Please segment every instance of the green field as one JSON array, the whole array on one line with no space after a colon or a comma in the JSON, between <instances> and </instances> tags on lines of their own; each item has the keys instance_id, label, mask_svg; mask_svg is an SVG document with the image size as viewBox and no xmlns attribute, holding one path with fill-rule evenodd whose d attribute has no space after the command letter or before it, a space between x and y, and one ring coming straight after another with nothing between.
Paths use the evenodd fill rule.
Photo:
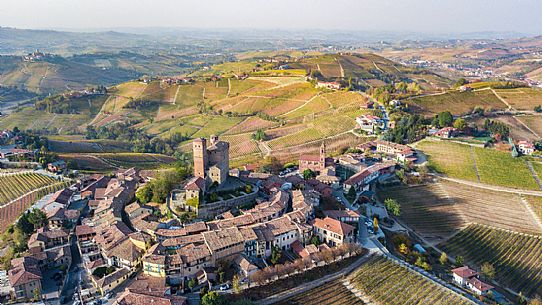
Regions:
<instances>
[{"instance_id":1,"label":"green field","mask_svg":"<svg viewBox=\"0 0 542 305\"><path fill-rule=\"evenodd\" d=\"M474 181L478 181L476 174L476 168L480 177L480 182L495 185L522 189L539 190L538 185L528 168L523 157L517 158L513 158L509 152L504 152L493 149L474 147L465 144L443 141L435 141L425 140L417 144L417 148L421 150L429 156L429 165L438 172L454 178ZM474 159L477 163L475 168Z\"/></svg>"}]
</instances>

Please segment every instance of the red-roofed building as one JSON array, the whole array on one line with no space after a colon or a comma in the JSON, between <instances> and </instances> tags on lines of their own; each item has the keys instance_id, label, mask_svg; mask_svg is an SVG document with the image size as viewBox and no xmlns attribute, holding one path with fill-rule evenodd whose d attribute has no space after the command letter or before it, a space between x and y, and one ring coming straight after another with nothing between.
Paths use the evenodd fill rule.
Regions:
<instances>
[{"instance_id":1,"label":"red-roofed building","mask_svg":"<svg viewBox=\"0 0 542 305\"><path fill-rule=\"evenodd\" d=\"M526 155L531 155L534 153L535 149L535 147L533 143L528 141L519 141L517 145L518 150L521 154Z\"/></svg>"},{"instance_id":2,"label":"red-roofed building","mask_svg":"<svg viewBox=\"0 0 542 305\"><path fill-rule=\"evenodd\" d=\"M301 155L299 159L299 172L302 173L308 169L316 173L322 172L326 167L330 166L334 166L333 158L326 158L325 155L326 154L325 147L325 143L322 143L319 155Z\"/></svg>"},{"instance_id":3,"label":"red-roofed building","mask_svg":"<svg viewBox=\"0 0 542 305\"><path fill-rule=\"evenodd\" d=\"M332 246L340 245L340 244L353 242L354 238L354 233L355 227L329 217L322 219L316 218L313 222L313 231L316 236L320 239L320 241L328 244Z\"/></svg>"},{"instance_id":4,"label":"red-roofed building","mask_svg":"<svg viewBox=\"0 0 542 305\"><path fill-rule=\"evenodd\" d=\"M486 295L490 290L494 289L494 287L474 277L468 280L466 285L469 288L478 295Z\"/></svg>"},{"instance_id":5,"label":"red-roofed building","mask_svg":"<svg viewBox=\"0 0 542 305\"><path fill-rule=\"evenodd\" d=\"M456 268L452 270L453 278L456 283L462 286L466 285L467 281L478 276L478 273L474 270L471 269L467 266L461 266L463 267Z\"/></svg>"},{"instance_id":6,"label":"red-roofed building","mask_svg":"<svg viewBox=\"0 0 542 305\"><path fill-rule=\"evenodd\" d=\"M441 138L452 138L456 136L457 134L457 129L452 127L444 127L436 132L434 135Z\"/></svg>"},{"instance_id":7,"label":"red-roofed building","mask_svg":"<svg viewBox=\"0 0 542 305\"><path fill-rule=\"evenodd\" d=\"M41 296L41 282L42 274L38 266L38 261L31 257L20 257L22 258L13 259L11 262L12 267L9 271L8 275L10 283L14 291L14 294L17 300L32 299L34 298L36 289Z\"/></svg>"}]
</instances>

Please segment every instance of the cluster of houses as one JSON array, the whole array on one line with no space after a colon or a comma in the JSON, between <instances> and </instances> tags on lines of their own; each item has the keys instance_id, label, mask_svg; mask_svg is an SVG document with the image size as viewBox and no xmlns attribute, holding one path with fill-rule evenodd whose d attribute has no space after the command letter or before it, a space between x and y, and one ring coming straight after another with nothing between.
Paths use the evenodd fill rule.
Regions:
<instances>
[{"instance_id":1,"label":"cluster of houses","mask_svg":"<svg viewBox=\"0 0 542 305\"><path fill-rule=\"evenodd\" d=\"M46 270L57 269L67 270L71 264L72 260L72 256L69 241L76 223L80 217L81 210L71 208L72 204L76 204L79 199L74 194L74 188L66 188L55 193L40 208L46 216L47 224L37 230L29 238L27 244L28 250L25 256L12 260L11 267L8 272L9 281L12 288L12 295L15 300L35 299L37 295L41 297L43 274Z\"/></svg>"},{"instance_id":2,"label":"cluster of houses","mask_svg":"<svg viewBox=\"0 0 542 305\"><path fill-rule=\"evenodd\" d=\"M53 57L54 55L49 53L45 53L38 50L35 51L27 54L22 57L23 61L30 62L35 62L43 60L50 57Z\"/></svg>"}]
</instances>

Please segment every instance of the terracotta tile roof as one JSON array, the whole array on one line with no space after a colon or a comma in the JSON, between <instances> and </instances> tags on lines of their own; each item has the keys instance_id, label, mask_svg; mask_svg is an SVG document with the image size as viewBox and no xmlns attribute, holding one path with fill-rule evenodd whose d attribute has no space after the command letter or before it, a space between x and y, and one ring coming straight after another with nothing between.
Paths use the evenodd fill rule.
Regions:
<instances>
[{"instance_id":1,"label":"terracotta tile roof","mask_svg":"<svg viewBox=\"0 0 542 305\"><path fill-rule=\"evenodd\" d=\"M197 261L203 259L210 258L211 254L207 246L205 245L199 245L189 244L177 250L176 249L176 253L181 259L184 264L189 264Z\"/></svg>"},{"instance_id":2,"label":"terracotta tile roof","mask_svg":"<svg viewBox=\"0 0 542 305\"><path fill-rule=\"evenodd\" d=\"M352 210L325 210L323 212L325 216L338 220L341 218L345 217L358 218L360 217L360 213Z\"/></svg>"},{"instance_id":3,"label":"terracotta tile roof","mask_svg":"<svg viewBox=\"0 0 542 305\"><path fill-rule=\"evenodd\" d=\"M292 231L297 231L297 226L291 220L286 217L279 217L281 218L274 219L266 223L265 222L266 227L270 230L275 237Z\"/></svg>"},{"instance_id":4,"label":"terracotta tile roof","mask_svg":"<svg viewBox=\"0 0 542 305\"><path fill-rule=\"evenodd\" d=\"M243 236L237 227L232 227L216 231L202 232L206 244L208 245L212 252L231 246L233 246L244 242Z\"/></svg>"},{"instance_id":5,"label":"terracotta tile roof","mask_svg":"<svg viewBox=\"0 0 542 305\"><path fill-rule=\"evenodd\" d=\"M92 275L94 278L98 286L102 288L107 286L108 285L121 279L129 274L130 272L131 271L126 268L120 268L112 273L101 278L102 279L98 279L93 275Z\"/></svg>"},{"instance_id":6,"label":"terracotta tile roof","mask_svg":"<svg viewBox=\"0 0 542 305\"><path fill-rule=\"evenodd\" d=\"M80 225L75 227L75 233L77 236L86 235L95 234L95 232L94 228L87 225Z\"/></svg>"},{"instance_id":7,"label":"terracotta tile roof","mask_svg":"<svg viewBox=\"0 0 542 305\"><path fill-rule=\"evenodd\" d=\"M117 305L187 305L187 298L180 296L159 296L140 293L132 292L128 290L123 293L117 300L115 303Z\"/></svg>"},{"instance_id":8,"label":"terracotta tile roof","mask_svg":"<svg viewBox=\"0 0 542 305\"><path fill-rule=\"evenodd\" d=\"M138 260L138 259L142 257L142 251L136 246L133 243L130 239L125 239L117 245L113 247L108 251L107 255L110 257L114 256L122 259L127 261L134 262Z\"/></svg>"},{"instance_id":9,"label":"terracotta tile roof","mask_svg":"<svg viewBox=\"0 0 542 305\"><path fill-rule=\"evenodd\" d=\"M161 236L167 238L171 238L184 236L188 234L186 230L184 228L180 228L178 229L159 229L155 232L157 236Z\"/></svg>"},{"instance_id":10,"label":"terracotta tile roof","mask_svg":"<svg viewBox=\"0 0 542 305\"><path fill-rule=\"evenodd\" d=\"M38 261L31 257L23 257L14 259L10 262L12 266L8 273L9 280L12 286L15 286L41 280L42 276L40 269L38 267Z\"/></svg>"},{"instance_id":11,"label":"terracotta tile roof","mask_svg":"<svg viewBox=\"0 0 542 305\"><path fill-rule=\"evenodd\" d=\"M252 271L259 270L257 269L259 268L254 265L242 255L239 255L235 260L234 262L238 265L240 269L247 273L249 273Z\"/></svg>"},{"instance_id":12,"label":"terracotta tile roof","mask_svg":"<svg viewBox=\"0 0 542 305\"><path fill-rule=\"evenodd\" d=\"M478 274L476 271L471 269L467 266L463 266L451 270L452 272L453 273L464 279L466 279L477 276Z\"/></svg>"},{"instance_id":13,"label":"terracotta tile roof","mask_svg":"<svg viewBox=\"0 0 542 305\"><path fill-rule=\"evenodd\" d=\"M355 228L352 226L342 222L329 217L325 217L327 218L321 219L318 218L314 219L313 226L317 228L324 229L340 235L345 236L351 233Z\"/></svg>"},{"instance_id":14,"label":"terracotta tile roof","mask_svg":"<svg viewBox=\"0 0 542 305\"><path fill-rule=\"evenodd\" d=\"M483 282L477 278L474 277L470 279L469 278L468 283L473 286L478 290L484 292L488 291L489 290L494 289L494 287L484 282Z\"/></svg>"},{"instance_id":15,"label":"terracotta tile roof","mask_svg":"<svg viewBox=\"0 0 542 305\"><path fill-rule=\"evenodd\" d=\"M199 177L194 177L188 181L185 187L186 190L197 190L197 191L206 189L205 188L205 181L203 178Z\"/></svg>"},{"instance_id":16,"label":"terracotta tile roof","mask_svg":"<svg viewBox=\"0 0 542 305\"><path fill-rule=\"evenodd\" d=\"M188 244L195 243L204 243L204 238L202 234L196 234L192 235L188 235L174 238L170 238L163 241L162 245L169 248L172 247L176 247Z\"/></svg>"}]
</instances>

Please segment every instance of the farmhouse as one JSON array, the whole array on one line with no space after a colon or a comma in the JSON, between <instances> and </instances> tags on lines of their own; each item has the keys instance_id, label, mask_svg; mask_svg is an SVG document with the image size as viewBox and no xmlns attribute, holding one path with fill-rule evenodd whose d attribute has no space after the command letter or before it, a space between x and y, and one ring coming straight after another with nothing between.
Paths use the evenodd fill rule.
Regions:
<instances>
[{"instance_id":1,"label":"farmhouse","mask_svg":"<svg viewBox=\"0 0 542 305\"><path fill-rule=\"evenodd\" d=\"M66 162L62 160L58 160L60 161L57 161L50 163L47 164L47 170L51 172L55 173L63 171L67 168L66 166Z\"/></svg>"},{"instance_id":2,"label":"farmhouse","mask_svg":"<svg viewBox=\"0 0 542 305\"><path fill-rule=\"evenodd\" d=\"M371 134L375 133L377 127L378 128L383 128L384 126L384 121L379 117L371 115L362 115L356 118L357 127L369 134Z\"/></svg>"},{"instance_id":3,"label":"farmhouse","mask_svg":"<svg viewBox=\"0 0 542 305\"><path fill-rule=\"evenodd\" d=\"M444 127L436 132L434 135L437 137L444 138L452 138L456 136L457 136L458 131L456 128L450 127Z\"/></svg>"},{"instance_id":4,"label":"farmhouse","mask_svg":"<svg viewBox=\"0 0 542 305\"><path fill-rule=\"evenodd\" d=\"M340 90L342 86L339 82L332 82L322 81L318 81L316 85L316 88L322 88L334 90Z\"/></svg>"},{"instance_id":5,"label":"farmhouse","mask_svg":"<svg viewBox=\"0 0 542 305\"><path fill-rule=\"evenodd\" d=\"M526 155L531 155L534 153L535 149L535 147L533 143L529 141L519 141L517 145L517 148L520 153Z\"/></svg>"},{"instance_id":6,"label":"farmhouse","mask_svg":"<svg viewBox=\"0 0 542 305\"><path fill-rule=\"evenodd\" d=\"M22 157L27 157L31 158L34 157L34 151L25 149L20 149L15 146L17 145L10 145L8 146L0 146L0 159L8 159Z\"/></svg>"},{"instance_id":7,"label":"farmhouse","mask_svg":"<svg viewBox=\"0 0 542 305\"><path fill-rule=\"evenodd\" d=\"M364 190L368 190L369 184L374 181L374 180L392 173L395 171L395 163L391 162L387 162L385 163L378 163L368 167L357 173L352 176L344 182L343 187L345 191L349 191L352 186L358 191Z\"/></svg>"}]
</instances>

